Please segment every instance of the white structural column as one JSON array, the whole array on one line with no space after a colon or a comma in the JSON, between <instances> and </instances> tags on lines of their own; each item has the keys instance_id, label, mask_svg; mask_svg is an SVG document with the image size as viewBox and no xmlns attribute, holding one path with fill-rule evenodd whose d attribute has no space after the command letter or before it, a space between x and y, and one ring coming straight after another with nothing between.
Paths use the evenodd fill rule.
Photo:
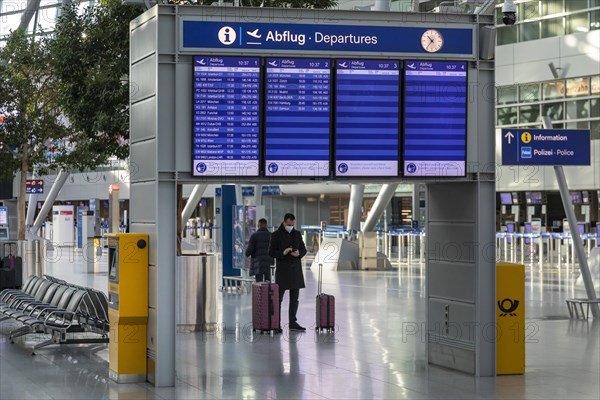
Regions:
<instances>
[{"instance_id":1,"label":"white structural column","mask_svg":"<svg viewBox=\"0 0 600 400\"><path fill-rule=\"evenodd\" d=\"M44 202L36 220L35 221L29 231L32 234L36 234L39 229L44 221L46 216L50 210L52 206L64 184L69 176L69 173L63 170L61 170L57 176Z\"/></svg>"},{"instance_id":2,"label":"white structural column","mask_svg":"<svg viewBox=\"0 0 600 400\"><path fill-rule=\"evenodd\" d=\"M239 205L244 205L243 197L242 186L241 184L235 184L236 203L234 204Z\"/></svg>"},{"instance_id":3,"label":"white structural column","mask_svg":"<svg viewBox=\"0 0 600 400\"><path fill-rule=\"evenodd\" d=\"M347 226L347 230L356 232L360 231L360 220L362 207L362 203L364 192L364 184L352 184L351 187L348 215Z\"/></svg>"},{"instance_id":4,"label":"white structural column","mask_svg":"<svg viewBox=\"0 0 600 400\"><path fill-rule=\"evenodd\" d=\"M181 219L181 224L184 228L191 215L201 199L202 196L206 190L207 184L198 184L194 186L194 187L182 212Z\"/></svg>"},{"instance_id":5,"label":"white structural column","mask_svg":"<svg viewBox=\"0 0 600 400\"><path fill-rule=\"evenodd\" d=\"M38 10L40 5L41 0L29 0L27 4L26 8L21 17L21 20L17 29L22 29L27 30L28 26Z\"/></svg>"},{"instance_id":6,"label":"white structural column","mask_svg":"<svg viewBox=\"0 0 600 400\"><path fill-rule=\"evenodd\" d=\"M399 184L384 184L381 188L380 192L368 215L363 227L362 231L365 232L373 231L377 222L383 213L387 206L391 200Z\"/></svg>"},{"instance_id":7,"label":"white structural column","mask_svg":"<svg viewBox=\"0 0 600 400\"><path fill-rule=\"evenodd\" d=\"M254 199L255 205L259 206L262 205L262 185L255 185L255 190Z\"/></svg>"},{"instance_id":8,"label":"white structural column","mask_svg":"<svg viewBox=\"0 0 600 400\"><path fill-rule=\"evenodd\" d=\"M589 268L585 251L581 237L578 229L577 222L566 180L563 167L561 166L554 166L554 169L560 192L563 205L567 218L569 224L571 235L577 256L582 277L586 291L589 300L597 300L594 286ZM593 317L597 319L600 318L600 309L597 303L590 305ZM543 116L543 125L545 129L552 129L553 125L552 121L548 116Z\"/></svg>"}]
</instances>

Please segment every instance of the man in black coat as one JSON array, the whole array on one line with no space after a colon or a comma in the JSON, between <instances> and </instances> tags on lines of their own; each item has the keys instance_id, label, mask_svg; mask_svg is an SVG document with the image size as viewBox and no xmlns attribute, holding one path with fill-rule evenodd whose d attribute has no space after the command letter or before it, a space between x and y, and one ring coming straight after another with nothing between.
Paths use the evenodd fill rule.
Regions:
<instances>
[{"instance_id":1,"label":"man in black coat","mask_svg":"<svg viewBox=\"0 0 600 400\"><path fill-rule=\"evenodd\" d=\"M306 329L299 325L297 321L296 315L299 303L299 290L305 287L301 258L305 256L307 251L300 232L294 229L295 216L289 213L284 216L284 220L279 229L272 233L270 241L269 255L277 260L276 267L276 282L279 286L280 311L284 294L287 289L290 293L289 314L289 326L290 330L305 331Z\"/></svg>"},{"instance_id":2,"label":"man in black coat","mask_svg":"<svg viewBox=\"0 0 600 400\"><path fill-rule=\"evenodd\" d=\"M267 227L267 220L263 218L258 221L258 230L251 235L247 248L245 253L246 257L251 257L251 263L249 275L255 275L256 282L269 281L271 280L271 267L274 263L273 259L269 254L269 246L271 234Z\"/></svg>"}]
</instances>

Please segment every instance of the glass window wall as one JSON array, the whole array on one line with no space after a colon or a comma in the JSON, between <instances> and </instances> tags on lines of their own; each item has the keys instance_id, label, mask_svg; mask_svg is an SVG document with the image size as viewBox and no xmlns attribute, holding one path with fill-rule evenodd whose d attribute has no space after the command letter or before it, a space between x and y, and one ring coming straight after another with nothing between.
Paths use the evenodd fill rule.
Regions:
<instances>
[{"instance_id":1,"label":"glass window wall","mask_svg":"<svg viewBox=\"0 0 600 400\"><path fill-rule=\"evenodd\" d=\"M528 105L519 107L519 123L522 124L538 122L540 114L540 106L536 104L537 105Z\"/></svg>"},{"instance_id":2,"label":"glass window wall","mask_svg":"<svg viewBox=\"0 0 600 400\"><path fill-rule=\"evenodd\" d=\"M567 115L567 119L586 119L590 118L590 100L577 100L575 101L567 101L566 104Z\"/></svg>"},{"instance_id":3,"label":"glass window wall","mask_svg":"<svg viewBox=\"0 0 600 400\"><path fill-rule=\"evenodd\" d=\"M543 115L549 117L554 121L563 120L564 118L564 102L557 102L555 103L549 103L543 105Z\"/></svg>"},{"instance_id":4,"label":"glass window wall","mask_svg":"<svg viewBox=\"0 0 600 400\"><path fill-rule=\"evenodd\" d=\"M497 104L513 104L517 103L517 86L506 86L498 88L497 93Z\"/></svg>"},{"instance_id":5,"label":"glass window wall","mask_svg":"<svg viewBox=\"0 0 600 400\"><path fill-rule=\"evenodd\" d=\"M536 40L540 38L540 30L538 21L533 21L535 22L531 22L523 23L518 25L520 34L520 41L522 42L527 41Z\"/></svg>"},{"instance_id":6,"label":"glass window wall","mask_svg":"<svg viewBox=\"0 0 600 400\"><path fill-rule=\"evenodd\" d=\"M588 21L589 13L579 13L572 15L566 17L566 34L571 34L585 32L589 32L589 19Z\"/></svg>"},{"instance_id":7,"label":"glass window wall","mask_svg":"<svg viewBox=\"0 0 600 400\"><path fill-rule=\"evenodd\" d=\"M519 101L523 103L533 102L537 102L541 99L540 92L540 84L531 84L521 85L519 88Z\"/></svg>"},{"instance_id":8,"label":"glass window wall","mask_svg":"<svg viewBox=\"0 0 600 400\"><path fill-rule=\"evenodd\" d=\"M554 37L564 35L564 24L563 19L561 16L560 18L546 19L542 21L542 27L541 29L542 33L541 37L544 38Z\"/></svg>"},{"instance_id":9,"label":"glass window wall","mask_svg":"<svg viewBox=\"0 0 600 400\"><path fill-rule=\"evenodd\" d=\"M497 109L497 125L512 125L518 123L517 112L517 107L503 107Z\"/></svg>"},{"instance_id":10,"label":"glass window wall","mask_svg":"<svg viewBox=\"0 0 600 400\"><path fill-rule=\"evenodd\" d=\"M565 86L564 81L555 81L551 82L547 82L543 83L543 100L551 100L556 99L563 98L565 93Z\"/></svg>"}]
</instances>

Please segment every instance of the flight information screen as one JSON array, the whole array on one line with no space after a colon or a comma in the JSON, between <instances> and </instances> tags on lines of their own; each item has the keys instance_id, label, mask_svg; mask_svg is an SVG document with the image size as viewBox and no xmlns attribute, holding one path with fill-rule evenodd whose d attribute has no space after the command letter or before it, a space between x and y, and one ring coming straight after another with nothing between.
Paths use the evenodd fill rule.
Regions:
<instances>
[{"instance_id":1,"label":"flight information screen","mask_svg":"<svg viewBox=\"0 0 600 400\"><path fill-rule=\"evenodd\" d=\"M335 147L336 163L335 172L336 176L398 176L399 140L399 91L400 85L399 62L386 60L345 60L336 60L336 92L335 125L336 138Z\"/></svg>"},{"instance_id":2,"label":"flight information screen","mask_svg":"<svg viewBox=\"0 0 600 400\"><path fill-rule=\"evenodd\" d=\"M259 138L260 116L260 58L224 57L200 57L194 57L194 121L193 150L193 176L259 176L259 153L260 147Z\"/></svg>"},{"instance_id":3,"label":"flight information screen","mask_svg":"<svg viewBox=\"0 0 600 400\"><path fill-rule=\"evenodd\" d=\"M404 176L464 176L466 164L467 85L467 63L461 62L405 61L404 141L403 145L404 155Z\"/></svg>"},{"instance_id":4,"label":"flight information screen","mask_svg":"<svg viewBox=\"0 0 600 400\"><path fill-rule=\"evenodd\" d=\"M330 149L330 60L319 59L270 58L266 59L265 163L265 176L329 176Z\"/></svg>"}]
</instances>

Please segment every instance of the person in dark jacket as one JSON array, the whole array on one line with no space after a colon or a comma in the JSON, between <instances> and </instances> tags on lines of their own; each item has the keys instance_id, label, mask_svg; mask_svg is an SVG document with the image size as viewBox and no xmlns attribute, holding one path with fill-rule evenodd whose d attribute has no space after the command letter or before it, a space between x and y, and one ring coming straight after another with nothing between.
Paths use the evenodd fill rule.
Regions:
<instances>
[{"instance_id":1,"label":"person in dark jacket","mask_svg":"<svg viewBox=\"0 0 600 400\"><path fill-rule=\"evenodd\" d=\"M269 281L271 280L271 267L274 263L273 259L269 254L269 246L271 234L267 228L268 224L266 219L263 218L258 221L258 230L251 235L247 248L245 253L246 257L251 257L251 264L249 274L255 276L256 282Z\"/></svg>"},{"instance_id":2,"label":"person in dark jacket","mask_svg":"<svg viewBox=\"0 0 600 400\"><path fill-rule=\"evenodd\" d=\"M279 229L272 233L270 241L269 255L276 259L276 271L275 276L276 282L279 286L280 311L284 295L286 290L290 291L289 314L289 326L290 330L303 331L307 330L298 324L296 316L299 304L298 298L300 289L305 287L305 283L302 268L302 257L304 257L307 251L300 232L294 229L295 218L293 214L288 213L284 216L284 220Z\"/></svg>"}]
</instances>

